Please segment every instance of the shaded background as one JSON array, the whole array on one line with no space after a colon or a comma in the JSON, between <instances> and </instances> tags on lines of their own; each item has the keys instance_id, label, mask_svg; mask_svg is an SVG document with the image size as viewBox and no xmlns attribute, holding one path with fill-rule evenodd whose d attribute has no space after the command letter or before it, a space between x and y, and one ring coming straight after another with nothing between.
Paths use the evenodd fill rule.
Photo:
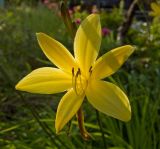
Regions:
<instances>
[{"instance_id":1,"label":"shaded background","mask_svg":"<svg viewBox=\"0 0 160 149\"><path fill-rule=\"evenodd\" d=\"M132 118L130 122L125 123L109 117L100 113L103 129L105 136L105 142L107 147L104 147L104 142L102 139L102 134L99 128L95 109L85 100L83 106L85 117L85 124L87 129L94 138L86 142L81 138L75 117L73 118L70 129L67 125L59 135L55 134L54 122L57 105L63 94L45 95L41 95L26 93L17 93L14 88L15 84L23 77L34 69L45 66L53 66L44 55L38 45L35 34L37 32L43 32L53 37L62 43L73 53L72 40L66 29L60 14L59 1L47 0L0 0L0 148L5 149L60 149L73 148L99 149L103 148L116 149L160 149L160 125L159 127L160 119L160 17L152 17L148 14L151 10L150 6L151 0L145 1L138 1L132 11L132 16L128 17L128 11L133 1L129 0L117 0L111 1L107 0L87 1L68 1L68 5L70 14L77 27L84 18L89 14L93 12L100 12L101 17L102 31L103 38L101 48L100 55L118 46L126 44L134 45L137 49L134 53L117 73L107 79L107 81L113 82L126 92L130 100L132 111ZM130 21L125 23L127 19Z\"/></svg>"}]
</instances>

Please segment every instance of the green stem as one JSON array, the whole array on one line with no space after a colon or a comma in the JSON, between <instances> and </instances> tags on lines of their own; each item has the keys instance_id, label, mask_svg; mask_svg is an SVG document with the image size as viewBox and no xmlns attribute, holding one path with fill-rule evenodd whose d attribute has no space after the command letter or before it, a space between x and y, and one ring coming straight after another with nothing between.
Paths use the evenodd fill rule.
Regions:
<instances>
[{"instance_id":1,"label":"green stem","mask_svg":"<svg viewBox=\"0 0 160 149\"><path fill-rule=\"evenodd\" d=\"M103 129L102 124L99 113L96 109L96 114L98 122L99 127L101 132L103 144L105 149L107 148L107 143L106 145L105 137Z\"/></svg>"},{"instance_id":2,"label":"green stem","mask_svg":"<svg viewBox=\"0 0 160 149\"><path fill-rule=\"evenodd\" d=\"M67 136L69 136L71 130L72 120L70 120L67 125L68 127L66 131Z\"/></svg>"},{"instance_id":3,"label":"green stem","mask_svg":"<svg viewBox=\"0 0 160 149\"><path fill-rule=\"evenodd\" d=\"M67 30L69 33L72 39L74 39L75 35L77 28L76 30L76 26L74 22L73 23L69 13L67 6L66 1L62 1L60 5L61 15L64 23L67 29Z\"/></svg>"}]
</instances>

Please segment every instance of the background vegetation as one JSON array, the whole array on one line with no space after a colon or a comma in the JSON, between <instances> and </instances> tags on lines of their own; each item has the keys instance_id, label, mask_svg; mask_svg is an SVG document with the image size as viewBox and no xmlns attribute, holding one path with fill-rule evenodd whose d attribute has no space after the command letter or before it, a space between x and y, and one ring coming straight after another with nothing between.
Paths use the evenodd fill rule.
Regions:
<instances>
[{"instance_id":1,"label":"background vegetation","mask_svg":"<svg viewBox=\"0 0 160 149\"><path fill-rule=\"evenodd\" d=\"M9 0L5 8L0 8L0 149L74 149L99 149L103 148L114 149L160 149L160 78L160 17L151 18L142 6L144 5L138 3L140 13L145 16L143 20L139 20L134 17L133 21L125 38L123 44L130 44L136 46L136 50L134 53L119 71L107 80L115 83L126 92L130 99L132 110L132 118L130 122L124 123L109 117L100 113L100 117L102 124L105 139L105 143L102 138L102 133L100 130L95 109L85 100L83 107L85 115L85 124L87 129L93 137L91 140L85 141L81 138L75 117L72 121L70 131L68 126L58 135L55 134L54 122L56 110L58 103L61 98L62 94L50 95L41 95L25 93L19 93L15 91L14 86L19 80L33 69L44 66L53 66L46 58L38 45L35 35L36 32L43 32L53 37L61 42L72 52L73 50L72 41L65 27L56 2L51 8L51 2L47 4L34 1L24 2L11 3ZM107 33L103 33L103 38L100 55L121 44L117 41L118 28L123 22L125 13L123 0L119 7L108 10L101 10L101 17L102 29L107 28ZM70 10L73 19L77 24L91 12L76 6ZM98 10L93 7L92 11Z\"/></svg>"}]
</instances>

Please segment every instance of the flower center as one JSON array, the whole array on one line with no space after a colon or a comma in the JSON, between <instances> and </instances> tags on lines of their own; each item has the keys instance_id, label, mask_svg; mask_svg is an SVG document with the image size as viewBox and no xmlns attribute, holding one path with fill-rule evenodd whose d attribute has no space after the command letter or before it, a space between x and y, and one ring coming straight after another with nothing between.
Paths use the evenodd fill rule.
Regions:
<instances>
[{"instance_id":1,"label":"flower center","mask_svg":"<svg viewBox=\"0 0 160 149\"><path fill-rule=\"evenodd\" d=\"M72 68L72 84L73 88L78 96L81 96L85 94L85 91L87 87L88 83L90 77L92 72L92 67L90 67L89 72L89 77L87 78L86 78L83 76L81 71L79 67L77 70L74 68Z\"/></svg>"}]
</instances>

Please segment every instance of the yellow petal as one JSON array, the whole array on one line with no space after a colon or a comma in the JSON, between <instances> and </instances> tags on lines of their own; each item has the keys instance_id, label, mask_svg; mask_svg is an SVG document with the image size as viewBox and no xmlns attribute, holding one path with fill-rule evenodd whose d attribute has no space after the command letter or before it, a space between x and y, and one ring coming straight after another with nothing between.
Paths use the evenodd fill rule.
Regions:
<instances>
[{"instance_id":1,"label":"yellow petal","mask_svg":"<svg viewBox=\"0 0 160 149\"><path fill-rule=\"evenodd\" d=\"M153 2L152 4L151 2L151 8L156 12L160 10L160 6L157 4Z\"/></svg>"},{"instance_id":2,"label":"yellow petal","mask_svg":"<svg viewBox=\"0 0 160 149\"><path fill-rule=\"evenodd\" d=\"M75 57L77 61L79 64L80 68L81 68L83 73L84 73L86 74L83 74L87 76L89 72L89 69L96 59L100 48L101 40L101 28L99 15L95 14L91 14L85 19L79 27L76 34L74 42L74 49Z\"/></svg>"},{"instance_id":3,"label":"yellow petal","mask_svg":"<svg viewBox=\"0 0 160 149\"><path fill-rule=\"evenodd\" d=\"M73 57L69 51L59 42L54 39L43 33L38 33L36 34L37 36L38 42L41 48L50 61L52 62L58 67L67 72L70 72L71 74L72 68L73 67L75 67L75 62Z\"/></svg>"},{"instance_id":4,"label":"yellow petal","mask_svg":"<svg viewBox=\"0 0 160 149\"><path fill-rule=\"evenodd\" d=\"M112 50L108 52L99 58L96 62L93 68L92 77L96 79L101 79L111 75L119 69L123 63L127 60L129 56L133 53L134 49L132 46L128 45L124 46L122 46Z\"/></svg>"},{"instance_id":5,"label":"yellow petal","mask_svg":"<svg viewBox=\"0 0 160 149\"><path fill-rule=\"evenodd\" d=\"M72 87L72 82L71 75L66 74L66 73L59 69L47 67L43 67L45 68L40 68L33 71L25 77L16 85L16 89L18 90L25 91L33 93L50 94L55 93L62 92Z\"/></svg>"},{"instance_id":6,"label":"yellow petal","mask_svg":"<svg viewBox=\"0 0 160 149\"><path fill-rule=\"evenodd\" d=\"M103 81L93 81L88 87L86 95L87 95L87 98L92 105L98 110L103 113L123 121L129 121L131 117L131 110L128 98L127 97L121 89L115 85L111 83Z\"/></svg>"},{"instance_id":7,"label":"yellow petal","mask_svg":"<svg viewBox=\"0 0 160 149\"><path fill-rule=\"evenodd\" d=\"M56 117L55 125L56 129L56 133L58 133L64 126L76 113L79 109L83 101L84 97L85 96L77 96L74 90L72 89L66 93L62 98L58 106Z\"/></svg>"}]
</instances>

